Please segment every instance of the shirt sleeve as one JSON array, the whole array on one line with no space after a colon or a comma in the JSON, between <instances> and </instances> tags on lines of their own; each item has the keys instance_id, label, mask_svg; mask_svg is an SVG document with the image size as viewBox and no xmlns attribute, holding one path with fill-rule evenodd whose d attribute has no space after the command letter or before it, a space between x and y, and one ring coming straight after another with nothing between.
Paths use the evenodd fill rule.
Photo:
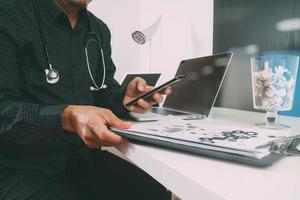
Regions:
<instances>
[{"instance_id":1,"label":"shirt sleeve","mask_svg":"<svg viewBox=\"0 0 300 200\"><path fill-rule=\"evenodd\" d=\"M21 64L18 55L17 44L13 36L15 34L14 25L8 18L0 15L0 138L16 143L25 144L32 143L36 143L37 140L43 140L45 136L49 137L49 130L54 130L57 132L62 131L61 119L60 117L66 105L45 105L32 103L23 101L18 85L20 84L21 77L19 67Z\"/></svg>"},{"instance_id":2,"label":"shirt sleeve","mask_svg":"<svg viewBox=\"0 0 300 200\"><path fill-rule=\"evenodd\" d=\"M101 25L101 34L103 38L102 41L104 51L106 67L106 81L107 89L98 92L97 97L97 105L103 107L105 107L111 110L112 110L112 112L121 117L125 115L129 111L124 107L123 102L124 95L126 91L126 89L125 88L121 88L119 84L114 78L116 68L113 61L111 56L112 52L111 45L111 35L109 30L107 26L103 25L102 27Z\"/></svg>"}]
</instances>

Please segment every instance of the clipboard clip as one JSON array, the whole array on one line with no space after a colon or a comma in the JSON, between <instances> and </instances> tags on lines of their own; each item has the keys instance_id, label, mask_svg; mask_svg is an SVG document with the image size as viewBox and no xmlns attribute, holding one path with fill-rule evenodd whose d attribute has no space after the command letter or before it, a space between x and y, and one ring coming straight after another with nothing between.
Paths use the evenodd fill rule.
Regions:
<instances>
[{"instance_id":1,"label":"clipboard clip","mask_svg":"<svg viewBox=\"0 0 300 200\"><path fill-rule=\"evenodd\" d=\"M281 139L275 140L268 143L267 144L256 147L256 149L269 147L269 151L272 153L281 154L279 155L296 156L300 156L300 135L296 135L294 136L286 137Z\"/></svg>"}]
</instances>

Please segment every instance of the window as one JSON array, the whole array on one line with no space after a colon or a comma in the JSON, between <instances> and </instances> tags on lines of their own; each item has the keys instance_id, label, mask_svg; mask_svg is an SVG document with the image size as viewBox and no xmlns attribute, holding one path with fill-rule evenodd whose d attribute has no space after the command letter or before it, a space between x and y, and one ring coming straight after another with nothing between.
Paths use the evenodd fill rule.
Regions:
<instances>
[{"instance_id":1,"label":"window","mask_svg":"<svg viewBox=\"0 0 300 200\"><path fill-rule=\"evenodd\" d=\"M234 54L230 67L217 100L217 106L238 109L249 110L253 110L252 99L251 74L250 57L257 55L284 54L300 56L300 0L215 0L214 5L214 40L213 51L216 53L227 51L232 51ZM282 114L297 116L300 117L300 69L298 74L294 102L293 110Z\"/></svg>"}]
</instances>

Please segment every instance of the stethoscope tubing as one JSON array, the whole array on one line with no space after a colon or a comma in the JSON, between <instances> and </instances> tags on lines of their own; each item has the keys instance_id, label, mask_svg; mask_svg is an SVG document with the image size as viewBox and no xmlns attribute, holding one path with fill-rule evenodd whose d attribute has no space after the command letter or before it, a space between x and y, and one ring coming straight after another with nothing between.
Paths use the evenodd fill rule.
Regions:
<instances>
[{"instance_id":1,"label":"stethoscope tubing","mask_svg":"<svg viewBox=\"0 0 300 200\"><path fill-rule=\"evenodd\" d=\"M87 41L85 46L84 48L89 75L91 79L93 84L90 88L91 91L96 91L107 88L107 85L105 85L106 73L106 67L104 53L103 49L101 46L101 42L99 36L95 33L97 40L95 39L91 39ZM45 56L47 60L48 67L45 69L47 82L50 84L55 84L58 82L59 78L59 74L57 70L53 67L50 61L50 57L48 51L45 38L43 32L41 22L38 2L37 0L33 0L34 7L34 11L38 22L40 32L40 36L41 38ZM90 42L95 42L100 50L101 54L102 61L103 73L102 79L100 87L97 84L93 76L91 71L88 53L88 46ZM58 77L56 80L51 79L51 73L49 72L56 73L55 76ZM90 29L90 33L92 33L91 31Z\"/></svg>"},{"instance_id":2,"label":"stethoscope tubing","mask_svg":"<svg viewBox=\"0 0 300 200\"><path fill-rule=\"evenodd\" d=\"M97 38L98 40L93 39L88 40L86 44L84 50L85 48L85 53L87 65L88 71L91 79L95 87L93 87L97 90L104 89L106 88L105 82L106 74L106 66L105 62L103 49L101 47L99 42L99 38ZM100 87L97 84L92 74L89 62L88 49L87 51L89 43L92 43L90 42L95 42L99 48L100 50L102 59L103 73L102 81ZM92 88L91 90L93 90Z\"/></svg>"}]
</instances>

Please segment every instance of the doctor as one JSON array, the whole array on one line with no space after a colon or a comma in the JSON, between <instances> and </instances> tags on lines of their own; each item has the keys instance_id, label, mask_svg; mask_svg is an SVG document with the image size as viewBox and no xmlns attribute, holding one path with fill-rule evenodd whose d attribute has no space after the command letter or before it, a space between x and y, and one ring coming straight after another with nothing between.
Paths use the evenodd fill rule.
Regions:
<instances>
[{"instance_id":1,"label":"doctor","mask_svg":"<svg viewBox=\"0 0 300 200\"><path fill-rule=\"evenodd\" d=\"M171 93L170 88L161 93L154 94L151 103L141 99L137 105L128 108L124 106L127 102L149 90L144 80L137 78L130 82L126 90L122 90L114 79L115 67L111 58L110 32L107 26L86 9L91 0L0 0L0 199L52 199L58 200L101 199L105 200L124 199L161 200L170 199L170 194L165 188L144 172L131 164L108 153L99 149L103 146L112 146L122 143L124 139L110 131L108 127L128 128L132 125L118 118L130 111L137 112L145 112L154 104L162 101L162 95Z\"/></svg>"}]
</instances>

